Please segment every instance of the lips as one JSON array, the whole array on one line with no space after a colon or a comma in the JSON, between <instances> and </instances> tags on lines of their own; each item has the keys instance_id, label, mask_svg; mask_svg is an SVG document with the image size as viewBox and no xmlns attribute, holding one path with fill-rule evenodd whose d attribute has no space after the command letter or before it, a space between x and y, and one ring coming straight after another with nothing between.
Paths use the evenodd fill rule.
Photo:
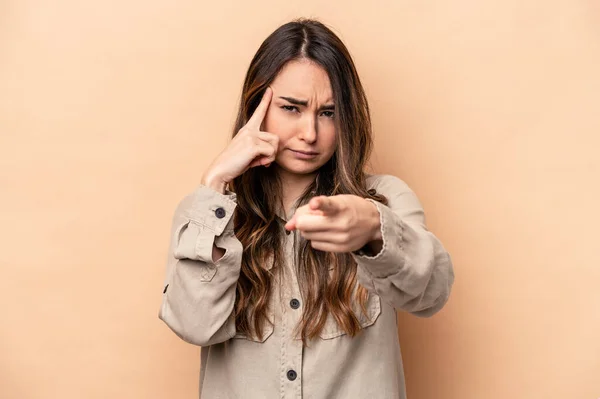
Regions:
<instances>
[{"instance_id":1,"label":"lips","mask_svg":"<svg viewBox=\"0 0 600 399\"><path fill-rule=\"evenodd\" d=\"M305 155L309 155L311 156L318 155L318 153L313 151L306 151L296 150L290 149L291 151Z\"/></svg>"}]
</instances>

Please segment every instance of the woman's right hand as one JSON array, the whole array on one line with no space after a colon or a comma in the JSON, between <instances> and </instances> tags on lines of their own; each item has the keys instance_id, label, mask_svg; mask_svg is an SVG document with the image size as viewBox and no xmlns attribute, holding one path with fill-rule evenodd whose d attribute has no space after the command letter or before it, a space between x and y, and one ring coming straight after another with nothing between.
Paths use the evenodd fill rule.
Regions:
<instances>
[{"instance_id":1,"label":"woman's right hand","mask_svg":"<svg viewBox=\"0 0 600 399\"><path fill-rule=\"evenodd\" d=\"M226 185L252 167L263 165L267 167L276 159L279 142L279 137L272 133L261 131L260 129L272 97L272 90L269 86L263 95L260 103L247 123L238 132L226 148L217 157L208 168L203 177L202 183L224 194Z\"/></svg>"}]
</instances>

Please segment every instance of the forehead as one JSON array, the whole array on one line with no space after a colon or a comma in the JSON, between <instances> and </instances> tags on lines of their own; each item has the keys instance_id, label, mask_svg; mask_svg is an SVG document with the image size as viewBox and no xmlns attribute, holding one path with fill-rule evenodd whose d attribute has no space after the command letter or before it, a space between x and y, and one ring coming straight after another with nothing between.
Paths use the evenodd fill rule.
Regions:
<instances>
[{"instance_id":1,"label":"forehead","mask_svg":"<svg viewBox=\"0 0 600 399\"><path fill-rule=\"evenodd\" d=\"M301 99L311 99L316 97L321 101L331 100L333 97L329 78L324 68L308 60L295 60L287 63L275 78L271 85L278 94L291 96Z\"/></svg>"}]
</instances>

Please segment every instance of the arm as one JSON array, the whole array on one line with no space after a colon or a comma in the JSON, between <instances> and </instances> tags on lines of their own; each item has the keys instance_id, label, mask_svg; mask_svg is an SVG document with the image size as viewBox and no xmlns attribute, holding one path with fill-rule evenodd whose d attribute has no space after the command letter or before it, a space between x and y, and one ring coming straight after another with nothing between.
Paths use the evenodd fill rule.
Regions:
<instances>
[{"instance_id":1,"label":"arm","mask_svg":"<svg viewBox=\"0 0 600 399\"><path fill-rule=\"evenodd\" d=\"M164 290L159 316L180 338L189 343L201 346L207 346L228 340L235 335L234 307L237 281L240 273L242 253L242 245L235 236L233 229L233 213L236 207L235 194L231 193L222 194L207 186L201 185L197 190L183 199L176 209L173 219Z\"/></svg>"},{"instance_id":2,"label":"arm","mask_svg":"<svg viewBox=\"0 0 600 399\"><path fill-rule=\"evenodd\" d=\"M234 312L237 282L240 274L243 246L234 233L232 216L237 205L235 194L225 191L225 186L250 168L269 165L275 160L280 138L275 134L259 130L267 112L272 96L272 88L266 88L259 104L248 121L236 134L230 143L212 163L206 172L199 188L180 203L174 215L163 296L159 317L182 339L195 345L206 346L226 341L236 334Z\"/></svg>"},{"instance_id":3,"label":"arm","mask_svg":"<svg viewBox=\"0 0 600 399\"><path fill-rule=\"evenodd\" d=\"M375 223L378 230L374 235L375 240L367 245L374 250L375 255L370 256L360 251L352 254L359 267L358 280L366 287L373 287L378 295L397 309L405 310L419 317L429 317L439 311L447 301L454 281L454 272L450 256L436 236L427 230L423 208L415 194L403 181L393 176L386 175L380 177L376 187L377 191L387 197L389 201L387 206L371 200L378 210L379 223Z\"/></svg>"}]
</instances>

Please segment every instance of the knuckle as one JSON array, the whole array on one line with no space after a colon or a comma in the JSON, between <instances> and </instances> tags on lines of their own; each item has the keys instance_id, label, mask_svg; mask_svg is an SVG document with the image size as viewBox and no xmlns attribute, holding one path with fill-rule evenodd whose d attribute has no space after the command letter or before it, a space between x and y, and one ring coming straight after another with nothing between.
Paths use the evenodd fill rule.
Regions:
<instances>
[{"instance_id":1,"label":"knuckle","mask_svg":"<svg viewBox=\"0 0 600 399\"><path fill-rule=\"evenodd\" d=\"M249 135L245 137L245 144L251 147L255 146L257 144L256 141L255 137Z\"/></svg>"},{"instance_id":2,"label":"knuckle","mask_svg":"<svg viewBox=\"0 0 600 399\"><path fill-rule=\"evenodd\" d=\"M246 126L243 127L238 131L238 135L242 136L243 135L247 135L249 131L249 128Z\"/></svg>"},{"instance_id":3,"label":"knuckle","mask_svg":"<svg viewBox=\"0 0 600 399\"><path fill-rule=\"evenodd\" d=\"M339 222L339 229L343 231L341 232L347 233L350 228L351 224L349 220L346 218L342 218Z\"/></svg>"},{"instance_id":4,"label":"knuckle","mask_svg":"<svg viewBox=\"0 0 600 399\"><path fill-rule=\"evenodd\" d=\"M350 241L351 237L351 235L350 233L346 231L340 235L340 242L346 242Z\"/></svg>"},{"instance_id":5,"label":"knuckle","mask_svg":"<svg viewBox=\"0 0 600 399\"><path fill-rule=\"evenodd\" d=\"M355 214L347 214L347 215L344 219L345 224L347 228L349 228L356 223L357 219L357 215Z\"/></svg>"},{"instance_id":6,"label":"knuckle","mask_svg":"<svg viewBox=\"0 0 600 399\"><path fill-rule=\"evenodd\" d=\"M253 145L254 141L254 139L252 135L251 136L247 130L242 137L241 135L241 137L242 143L247 146Z\"/></svg>"}]
</instances>

